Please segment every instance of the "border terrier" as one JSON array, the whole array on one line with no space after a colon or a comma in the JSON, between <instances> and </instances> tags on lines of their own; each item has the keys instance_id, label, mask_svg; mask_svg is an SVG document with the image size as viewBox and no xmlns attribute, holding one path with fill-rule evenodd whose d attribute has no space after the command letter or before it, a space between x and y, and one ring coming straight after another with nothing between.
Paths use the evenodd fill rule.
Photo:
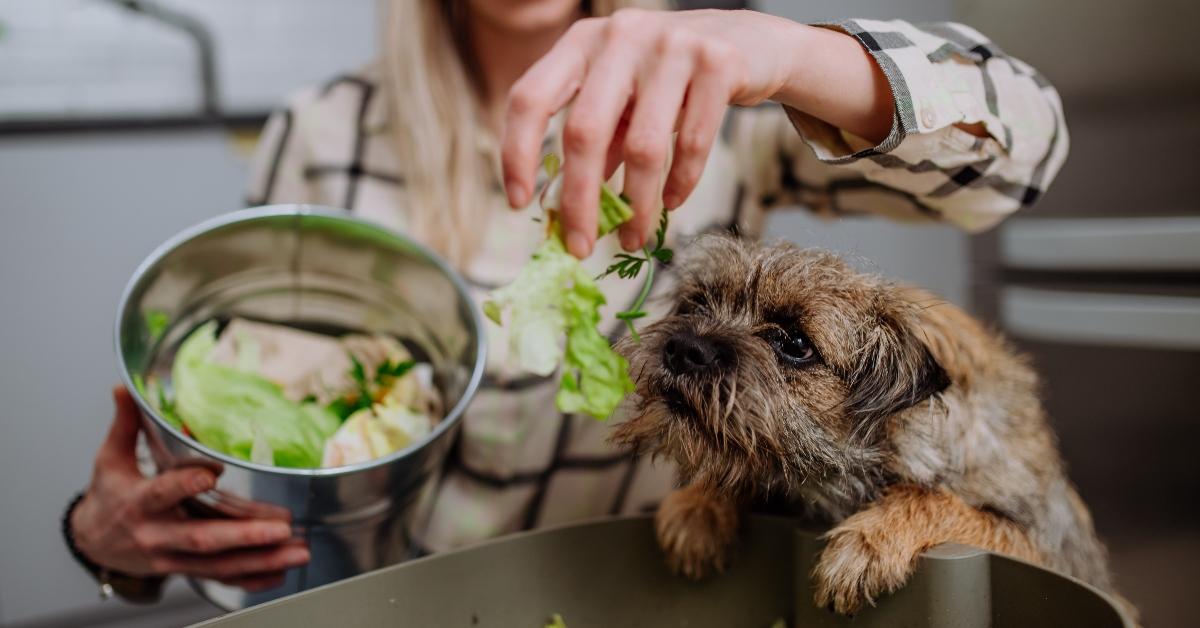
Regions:
<instances>
[{"instance_id":1,"label":"border terrier","mask_svg":"<svg viewBox=\"0 0 1200 628\"><path fill-rule=\"evenodd\" d=\"M678 264L674 310L641 332L641 342L623 344L637 386L632 417L615 430L613 440L676 462L681 487L665 499L655 518L658 539L673 569L694 579L726 566L742 509L762 500L783 501L806 517L832 526L814 572L817 605L848 614L906 583L921 552L946 541L967 544L1039 564L1113 592L1105 550L1095 534L1089 512L1068 478L1037 393L1038 379L1026 360L966 313L924 291L858 272L833 254L786 245L767 246L709 235L694 242Z\"/></svg>"}]
</instances>

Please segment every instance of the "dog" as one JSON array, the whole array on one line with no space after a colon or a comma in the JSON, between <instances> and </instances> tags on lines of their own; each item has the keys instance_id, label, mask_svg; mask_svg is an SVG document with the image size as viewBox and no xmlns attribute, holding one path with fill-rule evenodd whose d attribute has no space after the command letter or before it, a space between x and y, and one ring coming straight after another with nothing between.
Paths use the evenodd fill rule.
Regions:
<instances>
[{"instance_id":1,"label":"dog","mask_svg":"<svg viewBox=\"0 0 1200 628\"><path fill-rule=\"evenodd\" d=\"M727 566L742 512L757 501L783 501L800 509L803 516L832 526L814 572L817 605L850 615L906 583L921 552L946 541L967 544L1041 565L1113 592L1105 549L1096 536L1088 509L1069 480L1038 396L1038 380L1027 360L966 313L926 292L856 271L834 254L782 244L768 246L715 235L694 241L676 263L674 310L642 331L640 341L621 343L637 387L629 419L615 428L612 440L676 462L681 487L666 497L655 517L657 537L673 570L695 579Z\"/></svg>"}]
</instances>

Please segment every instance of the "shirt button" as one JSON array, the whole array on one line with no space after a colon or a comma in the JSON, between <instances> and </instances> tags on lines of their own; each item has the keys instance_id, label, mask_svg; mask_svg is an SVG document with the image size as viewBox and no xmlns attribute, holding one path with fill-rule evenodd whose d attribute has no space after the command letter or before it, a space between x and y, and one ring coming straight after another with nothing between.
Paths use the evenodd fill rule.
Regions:
<instances>
[{"instance_id":1,"label":"shirt button","mask_svg":"<svg viewBox=\"0 0 1200 628\"><path fill-rule=\"evenodd\" d=\"M937 117L935 112L931 106L926 105L921 108L921 120L924 126L930 128L934 127L937 121Z\"/></svg>"}]
</instances>

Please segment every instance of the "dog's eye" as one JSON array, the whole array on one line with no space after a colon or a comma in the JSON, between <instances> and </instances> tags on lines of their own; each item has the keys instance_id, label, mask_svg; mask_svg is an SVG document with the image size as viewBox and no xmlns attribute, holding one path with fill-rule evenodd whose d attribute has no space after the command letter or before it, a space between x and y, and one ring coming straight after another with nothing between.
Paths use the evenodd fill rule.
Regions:
<instances>
[{"instance_id":1,"label":"dog's eye","mask_svg":"<svg viewBox=\"0 0 1200 628\"><path fill-rule=\"evenodd\" d=\"M816 358L815 349L803 333L796 331L789 332L779 328L773 328L764 334L764 338L773 348L782 360L793 366L802 366L811 362Z\"/></svg>"}]
</instances>

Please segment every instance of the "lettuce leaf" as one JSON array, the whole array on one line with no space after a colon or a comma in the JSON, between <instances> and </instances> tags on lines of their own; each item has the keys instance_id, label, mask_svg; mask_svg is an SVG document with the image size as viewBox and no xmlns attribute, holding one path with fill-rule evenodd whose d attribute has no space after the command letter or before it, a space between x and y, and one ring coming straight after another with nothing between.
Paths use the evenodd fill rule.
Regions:
<instances>
[{"instance_id":1,"label":"lettuce leaf","mask_svg":"<svg viewBox=\"0 0 1200 628\"><path fill-rule=\"evenodd\" d=\"M280 386L253 372L212 362L209 357L216 344L216 322L209 322L193 331L181 345L173 363L172 380L175 397L173 410L192 435L204 445L240 459L268 463L268 457L275 466L298 468L320 468L325 441L338 429L340 422L337 416L317 404L308 402L297 403L286 398ZM254 361L248 358L243 364Z\"/></svg>"},{"instance_id":2,"label":"lettuce leaf","mask_svg":"<svg viewBox=\"0 0 1200 628\"><path fill-rule=\"evenodd\" d=\"M571 290L564 294L563 306L567 322L565 355L559 390L556 397L556 404L561 411L588 414L598 419L606 419L614 411L626 394L633 391L634 385L629 376L627 361L612 349L610 341L598 331L600 320L599 308L605 303L605 298L594 280L581 266L577 266Z\"/></svg>"},{"instance_id":3,"label":"lettuce leaf","mask_svg":"<svg viewBox=\"0 0 1200 628\"><path fill-rule=\"evenodd\" d=\"M555 155L547 155L542 163L549 178L540 198L547 222L546 239L511 284L495 291L483 305L484 314L498 325L507 327L511 358L522 371L547 376L563 366L555 405L563 412L588 414L599 419L607 419L634 386L628 374L628 365L599 331L600 307L605 304L605 297L582 264L565 250L557 217L561 191L560 163ZM631 218L634 212L626 200L602 183L599 203L598 236L604 236ZM503 318L507 311L510 319L506 325Z\"/></svg>"},{"instance_id":4,"label":"lettuce leaf","mask_svg":"<svg viewBox=\"0 0 1200 628\"><path fill-rule=\"evenodd\" d=\"M510 320L507 326L510 351L514 361L522 370L544 376L552 374L559 364L563 349L563 335L567 322L562 302L580 263L566 251L558 236L551 236L541 245L511 284L492 293L490 300L485 306L485 311L494 322L503 326L503 312L510 312Z\"/></svg>"},{"instance_id":5,"label":"lettuce leaf","mask_svg":"<svg viewBox=\"0 0 1200 628\"><path fill-rule=\"evenodd\" d=\"M549 376L562 364L564 368L556 401L560 411L585 413L599 419L607 418L633 386L627 372L627 363L597 329L600 322L600 309L606 299L594 280L578 260L568 253L559 237L552 233L522 269L513 283L492 293L490 301L484 304L484 311L494 322L507 327L510 350L513 360L523 371ZM502 318L506 311L510 314L507 325Z\"/></svg>"}]
</instances>

